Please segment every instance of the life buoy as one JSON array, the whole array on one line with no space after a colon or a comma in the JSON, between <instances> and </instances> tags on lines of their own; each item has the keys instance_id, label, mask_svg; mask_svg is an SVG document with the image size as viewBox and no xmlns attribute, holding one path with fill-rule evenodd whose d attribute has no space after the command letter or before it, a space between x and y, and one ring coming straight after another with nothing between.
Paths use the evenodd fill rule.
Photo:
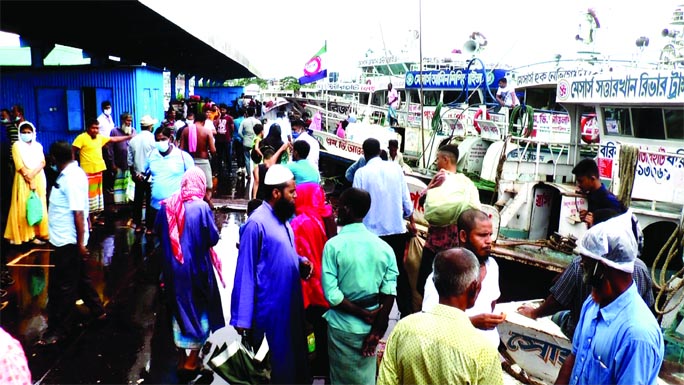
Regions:
<instances>
[{"instance_id":1,"label":"life buoy","mask_svg":"<svg viewBox=\"0 0 684 385\"><path fill-rule=\"evenodd\" d=\"M592 114L582 117L580 125L581 133L581 138L585 143L589 144L598 143L600 140L599 129L596 123L596 115Z\"/></svg>"},{"instance_id":2,"label":"life buoy","mask_svg":"<svg viewBox=\"0 0 684 385\"><path fill-rule=\"evenodd\" d=\"M482 115L483 111L482 109L478 109L473 118L473 125L478 134L481 133L481 129L477 121ZM489 112L486 112L485 116L485 120L490 120L490 116Z\"/></svg>"}]
</instances>

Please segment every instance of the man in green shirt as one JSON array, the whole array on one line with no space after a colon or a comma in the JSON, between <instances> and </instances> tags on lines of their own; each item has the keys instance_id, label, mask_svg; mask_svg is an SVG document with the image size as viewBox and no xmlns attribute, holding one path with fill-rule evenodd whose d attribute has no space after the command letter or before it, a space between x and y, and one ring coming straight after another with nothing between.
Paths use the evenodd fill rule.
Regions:
<instances>
[{"instance_id":1,"label":"man in green shirt","mask_svg":"<svg viewBox=\"0 0 684 385\"><path fill-rule=\"evenodd\" d=\"M434 275L433 280L439 296L439 304L430 310L410 315L399 321L390 335L380 367L378 385L393 384L503 384L503 376L499 356L495 347L479 334L464 311L473 306L480 290L479 269L480 264L472 252L463 248L452 248L438 253L434 260Z\"/></svg>"},{"instance_id":2,"label":"man in green shirt","mask_svg":"<svg viewBox=\"0 0 684 385\"><path fill-rule=\"evenodd\" d=\"M376 366L375 350L380 339L387 329L389 314L396 296L396 281L399 273L393 250L390 246L366 228L362 221L370 209L371 198L369 193L361 189L351 188L341 193L338 211L338 224L343 227L339 234L328 241L324 248L322 262L322 284L326 300L330 303L331 307L324 315L328 323L330 378L332 384L371 384L375 382Z\"/></svg>"}]
</instances>

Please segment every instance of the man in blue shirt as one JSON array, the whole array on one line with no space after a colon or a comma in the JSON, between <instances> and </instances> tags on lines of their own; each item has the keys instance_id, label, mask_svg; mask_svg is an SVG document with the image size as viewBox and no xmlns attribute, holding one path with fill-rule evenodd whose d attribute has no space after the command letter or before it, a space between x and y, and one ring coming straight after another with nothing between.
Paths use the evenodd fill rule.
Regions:
<instances>
[{"instance_id":1,"label":"man in blue shirt","mask_svg":"<svg viewBox=\"0 0 684 385\"><path fill-rule=\"evenodd\" d=\"M311 380L308 375L306 338L304 332L304 313L301 278L310 279L312 264L308 259L297 255L294 244L294 234L288 221L295 212L296 189L293 175L285 166L276 164L269 168L263 182L267 190L267 199L252 214L247 221L241 236L231 301L231 324L242 335L250 339L254 346L259 346L263 335L267 339L271 358L271 384L310 384Z\"/></svg>"},{"instance_id":2,"label":"man in blue shirt","mask_svg":"<svg viewBox=\"0 0 684 385\"><path fill-rule=\"evenodd\" d=\"M408 187L401 168L397 163L384 161L380 157L380 144L377 139L369 138L363 142L363 148L366 165L356 171L353 182L353 187L367 191L371 197L371 205L370 210L363 220L364 225L373 233L381 238L391 246L395 255L399 272L397 283L397 305L402 317L413 313L411 291L403 262L407 239L407 228L403 219L409 220L409 228L412 234L416 232L413 217L413 204L410 198Z\"/></svg>"},{"instance_id":3,"label":"man in blue shirt","mask_svg":"<svg viewBox=\"0 0 684 385\"><path fill-rule=\"evenodd\" d=\"M582 258L583 279L592 286L591 296L585 301L573 340L572 353L566 358L555 384L656 384L664 353L663 337L658 323L640 296L632 277L637 250L637 244L629 226L620 223L620 218L614 218L592 227L581 240L578 250Z\"/></svg>"},{"instance_id":4,"label":"man in blue shirt","mask_svg":"<svg viewBox=\"0 0 684 385\"><path fill-rule=\"evenodd\" d=\"M596 210L603 209L610 209L614 210L619 214L625 213L626 209L613 193L607 190L600 180L598 167L596 163L593 159L583 159L573 168L572 172L576 177L576 183L580 190L587 195L588 210L580 210L580 219L587 223L587 227L591 227L593 223L593 216Z\"/></svg>"}]
</instances>

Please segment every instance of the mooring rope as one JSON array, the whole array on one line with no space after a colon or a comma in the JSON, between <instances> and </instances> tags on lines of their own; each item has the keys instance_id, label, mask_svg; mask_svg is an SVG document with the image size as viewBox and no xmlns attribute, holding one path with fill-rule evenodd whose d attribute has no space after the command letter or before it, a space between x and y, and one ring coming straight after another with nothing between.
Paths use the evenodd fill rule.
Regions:
<instances>
[{"instance_id":1,"label":"mooring rope","mask_svg":"<svg viewBox=\"0 0 684 385\"><path fill-rule=\"evenodd\" d=\"M630 207L631 199L636 171L636 166L639 155L639 149L635 146L624 144L620 144L619 167L620 189L618 199L625 207Z\"/></svg>"}]
</instances>

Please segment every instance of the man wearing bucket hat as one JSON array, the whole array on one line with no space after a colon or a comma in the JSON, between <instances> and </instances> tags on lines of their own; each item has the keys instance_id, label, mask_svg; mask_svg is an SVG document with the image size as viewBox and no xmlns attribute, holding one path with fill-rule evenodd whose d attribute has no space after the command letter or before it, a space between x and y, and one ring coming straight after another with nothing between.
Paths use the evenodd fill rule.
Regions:
<instances>
[{"instance_id":1,"label":"man wearing bucket hat","mask_svg":"<svg viewBox=\"0 0 684 385\"><path fill-rule=\"evenodd\" d=\"M629 227L619 224L620 218L614 218L594 226L585 234L576 250L582 258L583 279L592 286L591 296L585 301L573 340L572 353L566 358L555 384L655 384L664 354L663 336L658 323L639 294L632 277L637 251L637 243Z\"/></svg>"}]
</instances>

